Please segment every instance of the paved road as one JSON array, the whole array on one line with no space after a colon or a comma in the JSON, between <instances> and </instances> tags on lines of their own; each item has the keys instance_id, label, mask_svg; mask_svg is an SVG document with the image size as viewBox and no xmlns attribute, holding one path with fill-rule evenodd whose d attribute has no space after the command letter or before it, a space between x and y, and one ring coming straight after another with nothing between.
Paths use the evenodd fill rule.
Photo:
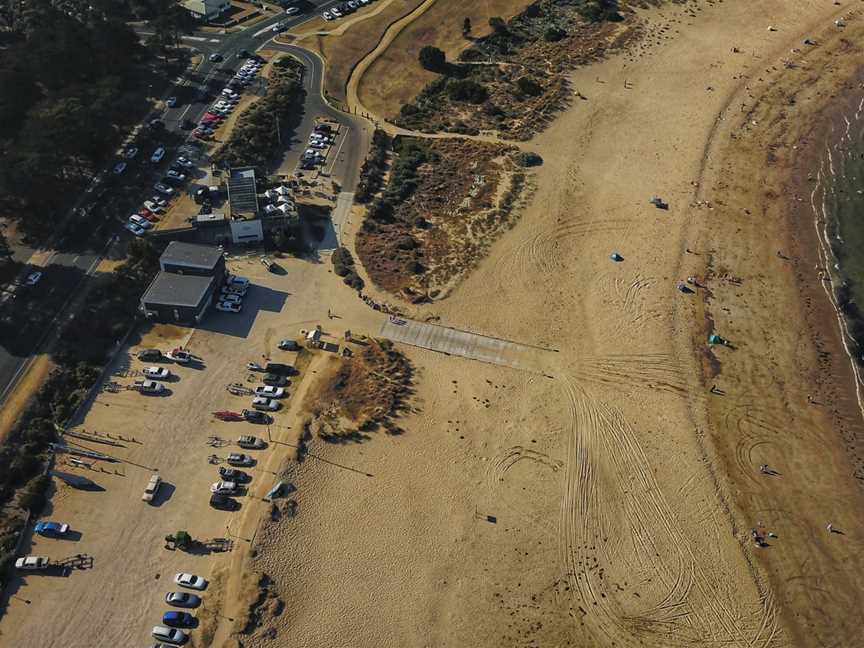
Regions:
<instances>
[{"instance_id":1,"label":"paved road","mask_svg":"<svg viewBox=\"0 0 864 648\"><path fill-rule=\"evenodd\" d=\"M371 137L370 129L363 122L331 108L323 99L323 63L317 56L298 48L269 42L277 33L271 28L279 22L291 28L309 20L343 0L313 1L316 10L290 17L280 12L242 31L226 34L194 33L183 38L184 43L202 54L201 63L181 76L166 96L177 96L179 101L177 107L151 113L144 122L158 115L165 123L167 131L185 137L189 134L180 128L183 119L198 121L212 101L213 91L218 92L231 75L219 71L223 68L236 68L238 51L257 51L266 46L293 54L307 66L308 71L305 77L307 96L303 121L295 134L296 142L292 142L292 149L300 148L300 142L307 140L315 116L325 115L341 122L347 127L347 135L339 150L325 167L340 183L344 192L353 192L358 178L360 164ZM20 355L10 351L11 341L0 340L0 404L6 398L63 315L66 307L107 252L111 238L128 236L116 222L102 229L101 236L93 238L92 245L86 252L74 253L53 252L44 265L57 265L85 273L57 314L53 323L34 343L30 354ZM84 207L97 201L95 188L109 176L113 161L78 199L72 209ZM16 260L26 262L37 251L21 245L16 251ZM135 139L141 131L141 125L130 134L128 141ZM221 55L222 61L211 62L208 57L213 53ZM144 38L148 33L145 26L137 31ZM142 149L138 162L149 153Z\"/></svg>"}]
</instances>

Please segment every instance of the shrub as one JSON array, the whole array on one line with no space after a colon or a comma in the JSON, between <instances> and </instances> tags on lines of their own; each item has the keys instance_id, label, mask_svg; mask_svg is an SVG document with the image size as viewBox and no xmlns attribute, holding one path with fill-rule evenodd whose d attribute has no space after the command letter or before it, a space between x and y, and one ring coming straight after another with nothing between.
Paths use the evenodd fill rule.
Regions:
<instances>
[{"instance_id":1,"label":"shrub","mask_svg":"<svg viewBox=\"0 0 864 648\"><path fill-rule=\"evenodd\" d=\"M527 167L540 166L543 162L542 156L534 152L522 152L517 157L517 162L520 166Z\"/></svg>"},{"instance_id":2,"label":"shrub","mask_svg":"<svg viewBox=\"0 0 864 648\"><path fill-rule=\"evenodd\" d=\"M554 27L550 27L545 31L543 35L544 39L548 42L557 42L561 40L566 36L566 32L560 28Z\"/></svg>"},{"instance_id":3,"label":"shrub","mask_svg":"<svg viewBox=\"0 0 864 648\"><path fill-rule=\"evenodd\" d=\"M44 507L47 500L46 498L48 489L51 483L51 478L44 474L37 477L30 482L22 495L20 499L20 504L23 509L30 511L33 515L38 515Z\"/></svg>"},{"instance_id":4,"label":"shrub","mask_svg":"<svg viewBox=\"0 0 864 648\"><path fill-rule=\"evenodd\" d=\"M445 54L441 49L427 45L420 50L418 58L421 66L425 69L434 72L443 72L446 68L446 58Z\"/></svg>"},{"instance_id":5,"label":"shrub","mask_svg":"<svg viewBox=\"0 0 864 648\"><path fill-rule=\"evenodd\" d=\"M583 4L578 9L580 15L592 22L600 22L605 21L616 22L624 19L618 12L618 0L591 0Z\"/></svg>"},{"instance_id":6,"label":"shrub","mask_svg":"<svg viewBox=\"0 0 864 648\"><path fill-rule=\"evenodd\" d=\"M532 79L525 77L520 77L517 81L517 85L521 93L531 96L539 96L543 90L541 85Z\"/></svg>"},{"instance_id":7,"label":"shrub","mask_svg":"<svg viewBox=\"0 0 864 648\"><path fill-rule=\"evenodd\" d=\"M401 116L411 116L416 114L419 112L419 108L415 104L409 103L403 105L400 110Z\"/></svg>"},{"instance_id":8,"label":"shrub","mask_svg":"<svg viewBox=\"0 0 864 648\"><path fill-rule=\"evenodd\" d=\"M352 270L348 275L344 277L343 282L347 285L356 290L362 290L365 284L361 277L354 271Z\"/></svg>"},{"instance_id":9,"label":"shrub","mask_svg":"<svg viewBox=\"0 0 864 648\"><path fill-rule=\"evenodd\" d=\"M455 79L450 81L447 86L447 91L450 98L455 101L463 101L476 104L480 104L487 100L488 96L488 92L484 86L472 80L463 80Z\"/></svg>"}]
</instances>

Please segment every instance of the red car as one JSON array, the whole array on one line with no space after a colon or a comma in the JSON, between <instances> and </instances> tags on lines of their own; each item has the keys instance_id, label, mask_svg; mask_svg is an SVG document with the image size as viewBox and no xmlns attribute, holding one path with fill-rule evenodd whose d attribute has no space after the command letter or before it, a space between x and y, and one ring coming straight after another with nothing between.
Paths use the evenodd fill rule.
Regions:
<instances>
[{"instance_id":1,"label":"red car","mask_svg":"<svg viewBox=\"0 0 864 648\"><path fill-rule=\"evenodd\" d=\"M202 119L202 121L222 121L222 117L213 113L207 112Z\"/></svg>"},{"instance_id":2,"label":"red car","mask_svg":"<svg viewBox=\"0 0 864 648\"><path fill-rule=\"evenodd\" d=\"M158 217L149 210L145 208L140 208L137 214L142 217L151 222L158 222Z\"/></svg>"}]
</instances>

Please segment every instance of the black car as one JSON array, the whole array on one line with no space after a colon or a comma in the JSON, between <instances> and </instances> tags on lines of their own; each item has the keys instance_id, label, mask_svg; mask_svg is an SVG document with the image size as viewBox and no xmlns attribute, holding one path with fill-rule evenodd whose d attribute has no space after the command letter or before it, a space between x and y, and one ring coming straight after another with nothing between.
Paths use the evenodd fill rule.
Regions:
<instances>
[{"instance_id":1,"label":"black car","mask_svg":"<svg viewBox=\"0 0 864 648\"><path fill-rule=\"evenodd\" d=\"M263 377L262 382L266 385L280 387L286 386L288 382L286 377L284 376L272 373L268 373Z\"/></svg>"},{"instance_id":2,"label":"black car","mask_svg":"<svg viewBox=\"0 0 864 648\"><path fill-rule=\"evenodd\" d=\"M234 499L225 495L219 494L212 494L209 501L210 506L216 509L231 511L236 510L240 508L240 504Z\"/></svg>"},{"instance_id":3,"label":"black car","mask_svg":"<svg viewBox=\"0 0 864 648\"><path fill-rule=\"evenodd\" d=\"M160 182L167 185L171 186L178 187L184 184L184 181L174 177L169 176L165 176L161 178Z\"/></svg>"},{"instance_id":4,"label":"black car","mask_svg":"<svg viewBox=\"0 0 864 648\"><path fill-rule=\"evenodd\" d=\"M148 124L148 126L151 130L156 131L163 130L165 127L165 123L157 118L153 118Z\"/></svg>"},{"instance_id":5,"label":"black car","mask_svg":"<svg viewBox=\"0 0 864 648\"><path fill-rule=\"evenodd\" d=\"M289 375L293 375L295 371L294 367L288 364L278 363L266 363L265 370L270 374Z\"/></svg>"},{"instance_id":6,"label":"black car","mask_svg":"<svg viewBox=\"0 0 864 648\"><path fill-rule=\"evenodd\" d=\"M137 356L139 360L149 361L162 360L163 354L157 349L146 349L139 351Z\"/></svg>"},{"instance_id":7,"label":"black car","mask_svg":"<svg viewBox=\"0 0 864 648\"><path fill-rule=\"evenodd\" d=\"M253 423L264 424L271 424L273 421L273 417L261 411L244 409L242 412L245 420Z\"/></svg>"},{"instance_id":8,"label":"black car","mask_svg":"<svg viewBox=\"0 0 864 648\"><path fill-rule=\"evenodd\" d=\"M222 480L234 482L238 484L251 482L251 476L247 473L238 469L223 466L219 468L219 474Z\"/></svg>"}]
</instances>

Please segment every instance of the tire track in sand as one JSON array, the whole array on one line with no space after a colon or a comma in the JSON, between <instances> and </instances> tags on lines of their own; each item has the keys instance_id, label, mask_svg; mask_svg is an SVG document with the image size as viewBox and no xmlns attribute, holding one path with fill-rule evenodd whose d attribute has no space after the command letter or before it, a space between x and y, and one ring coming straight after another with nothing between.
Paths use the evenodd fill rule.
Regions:
<instances>
[{"instance_id":1,"label":"tire track in sand","mask_svg":"<svg viewBox=\"0 0 864 648\"><path fill-rule=\"evenodd\" d=\"M731 583L726 583L719 574L706 573L652 473L634 431L618 411L594 399L567 377L560 379L572 424L568 440L559 532L560 559L576 606L583 612L582 620L596 638L603 637L620 646L642 645L666 648L716 645L761 648L771 646L778 630L773 601L767 598L749 608L738 598Z\"/></svg>"}]
</instances>

